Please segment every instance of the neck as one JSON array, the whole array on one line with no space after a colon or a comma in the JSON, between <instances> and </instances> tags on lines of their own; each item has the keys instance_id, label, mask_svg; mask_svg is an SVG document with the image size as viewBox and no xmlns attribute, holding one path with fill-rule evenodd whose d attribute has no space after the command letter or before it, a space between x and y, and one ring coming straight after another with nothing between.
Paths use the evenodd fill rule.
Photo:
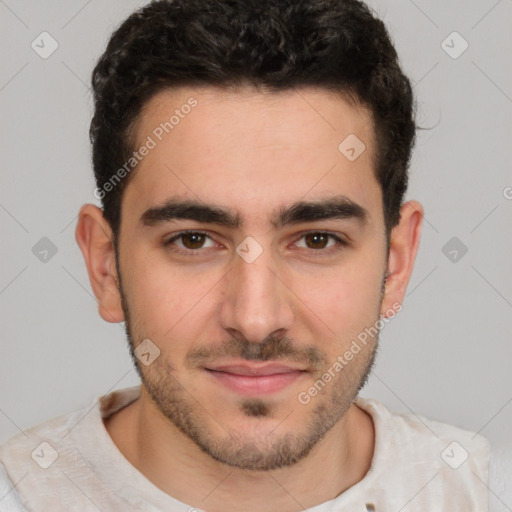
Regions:
<instances>
[{"instance_id":1,"label":"neck","mask_svg":"<svg viewBox=\"0 0 512 512\"><path fill-rule=\"evenodd\" d=\"M149 480L167 494L180 501L199 509L205 509L209 512L237 512L242 509L257 512L267 512L271 503L271 509L286 512L297 512L331 500L361 480L369 469L373 455L375 434L372 417L353 403L339 422L318 442L308 456L292 466L269 471L251 471L234 468L214 460L200 449L161 414L142 387L141 397L106 420L105 425L112 439L126 459Z\"/></svg>"}]
</instances>

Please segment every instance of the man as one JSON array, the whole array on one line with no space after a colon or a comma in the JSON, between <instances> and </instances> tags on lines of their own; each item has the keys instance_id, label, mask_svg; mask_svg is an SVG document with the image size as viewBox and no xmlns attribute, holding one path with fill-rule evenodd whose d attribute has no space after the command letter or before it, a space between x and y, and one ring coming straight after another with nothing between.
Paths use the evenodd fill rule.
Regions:
<instances>
[{"instance_id":1,"label":"man","mask_svg":"<svg viewBox=\"0 0 512 512\"><path fill-rule=\"evenodd\" d=\"M114 33L93 74L95 113L91 125L94 170L102 209L90 204L81 208L76 233L103 320L125 323L130 349L143 385L110 393L87 409L56 418L15 437L0 448L0 458L20 500L28 510L262 511L378 511L419 510L486 511L490 444L480 435L418 416L392 413L376 400L357 398L375 363L379 330L400 311L418 247L423 213L418 201L403 202L415 130L413 93L384 26L363 3L353 0L266 1L216 0L155 1L128 18Z\"/></svg>"}]
</instances>

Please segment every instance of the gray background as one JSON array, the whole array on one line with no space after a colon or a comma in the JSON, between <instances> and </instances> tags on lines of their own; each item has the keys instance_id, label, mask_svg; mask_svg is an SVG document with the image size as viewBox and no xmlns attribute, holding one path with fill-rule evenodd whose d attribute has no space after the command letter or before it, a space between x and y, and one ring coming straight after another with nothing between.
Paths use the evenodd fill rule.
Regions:
<instances>
[{"instance_id":1,"label":"gray background","mask_svg":"<svg viewBox=\"0 0 512 512\"><path fill-rule=\"evenodd\" d=\"M409 197L421 201L427 211L421 245L402 313L383 330L375 372L361 395L376 398L395 411L411 412L479 432L489 439L497 454L512 456L512 364L512 283L511 274L512 176L512 76L509 57L512 53L512 0L446 1L370 1L389 27L404 68L413 81L419 105L418 124L429 129L419 132L411 170ZM74 233L78 208L85 202L99 203L93 197L94 182L89 157L88 129L92 106L89 84L90 73L113 28L132 11L146 2L84 0L41 2L0 0L1 29L3 40L0 86L2 160L0 210L2 241L0 276L1 331L0 360L0 441L42 420L81 407L112 389L138 383L127 349L122 326L101 321ZM48 59L42 59L30 46L42 31L48 31L60 46ZM447 54L441 43L456 30L470 46L458 59ZM42 263L31 249L45 236L57 247L57 253ZM452 37L447 40L451 53L460 51L462 41ZM503 494L496 510L512 510L512 503ZM453 236L459 245L442 249ZM462 243L468 251L462 256Z\"/></svg>"}]
</instances>

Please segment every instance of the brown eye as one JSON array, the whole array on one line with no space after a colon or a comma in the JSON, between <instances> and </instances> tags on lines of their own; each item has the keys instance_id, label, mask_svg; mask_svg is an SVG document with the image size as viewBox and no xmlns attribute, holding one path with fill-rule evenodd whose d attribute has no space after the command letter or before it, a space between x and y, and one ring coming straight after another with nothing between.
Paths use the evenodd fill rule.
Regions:
<instances>
[{"instance_id":1,"label":"brown eye","mask_svg":"<svg viewBox=\"0 0 512 512\"><path fill-rule=\"evenodd\" d=\"M205 235L198 233L186 233L179 236L182 240L183 245L188 249L196 249L200 248L204 243L205 239Z\"/></svg>"},{"instance_id":2,"label":"brown eye","mask_svg":"<svg viewBox=\"0 0 512 512\"><path fill-rule=\"evenodd\" d=\"M305 235L306 244L307 244L308 248L317 249L321 249L325 248L329 240L330 235L323 233L312 233Z\"/></svg>"},{"instance_id":3,"label":"brown eye","mask_svg":"<svg viewBox=\"0 0 512 512\"><path fill-rule=\"evenodd\" d=\"M168 247L178 253L190 255L197 255L205 251L205 249L215 247L215 243L207 233L192 231L185 231L187 232L182 232L175 235L164 243L164 246ZM210 245L207 245L209 241Z\"/></svg>"},{"instance_id":4,"label":"brown eye","mask_svg":"<svg viewBox=\"0 0 512 512\"><path fill-rule=\"evenodd\" d=\"M336 252L343 249L348 246L348 243L342 238L333 233L327 232L311 231L302 234L300 238L296 243L297 246L305 250L309 250L310 255L314 256L331 255Z\"/></svg>"}]
</instances>

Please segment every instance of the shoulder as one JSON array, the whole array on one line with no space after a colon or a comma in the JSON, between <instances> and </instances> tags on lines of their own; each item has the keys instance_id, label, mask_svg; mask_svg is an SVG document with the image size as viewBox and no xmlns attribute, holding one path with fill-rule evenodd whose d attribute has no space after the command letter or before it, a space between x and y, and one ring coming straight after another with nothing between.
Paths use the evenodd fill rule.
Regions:
<instances>
[{"instance_id":1,"label":"shoulder","mask_svg":"<svg viewBox=\"0 0 512 512\"><path fill-rule=\"evenodd\" d=\"M74 445L73 438L75 433L74 427L87 410L66 414L41 423L14 436L0 447L0 461L4 466L11 481L16 483L16 487L20 500L28 510L90 510L85 498L77 493L77 488L85 487L82 482L91 479L91 472L80 450Z\"/></svg>"},{"instance_id":2,"label":"shoulder","mask_svg":"<svg viewBox=\"0 0 512 512\"><path fill-rule=\"evenodd\" d=\"M505 434L499 438L493 443L489 471L489 489L491 490L490 503L490 511L505 510L504 504L512 510L512 439Z\"/></svg>"},{"instance_id":3,"label":"shoulder","mask_svg":"<svg viewBox=\"0 0 512 512\"><path fill-rule=\"evenodd\" d=\"M356 403L371 415L378 427L386 432L388 439L400 447L407 447L410 454L424 454L426 447L431 454L431 449L437 449L438 458L446 464L451 467L461 464L471 456L477 462L488 463L490 455L490 443L485 437L472 431L450 424L430 419L424 416L412 412L408 413L391 412L385 405L373 399L359 398Z\"/></svg>"},{"instance_id":4,"label":"shoulder","mask_svg":"<svg viewBox=\"0 0 512 512\"><path fill-rule=\"evenodd\" d=\"M22 471L26 468L40 467L46 469L52 465L55 460L66 460L73 454L76 459L75 438L86 441L103 430L102 419L135 400L140 395L140 386L113 391L106 395L94 398L87 406L75 411L61 415L43 422L19 433L7 440L4 444L0 445L0 459L4 464L9 474L18 469Z\"/></svg>"},{"instance_id":5,"label":"shoulder","mask_svg":"<svg viewBox=\"0 0 512 512\"><path fill-rule=\"evenodd\" d=\"M62 483L62 475L55 471L55 460L66 456L65 452L67 444L65 438L66 428L77 413L60 416L37 425L13 436L0 446L0 463L4 468L4 480L8 480L16 485L16 490L19 495L16 499L31 508L37 505L37 496L43 496L50 493ZM27 494L28 488L33 491Z\"/></svg>"},{"instance_id":6,"label":"shoulder","mask_svg":"<svg viewBox=\"0 0 512 512\"><path fill-rule=\"evenodd\" d=\"M0 461L0 511L5 512L26 512L26 510L23 506L20 499L15 484L18 482L12 482L7 473L2 463Z\"/></svg>"},{"instance_id":7,"label":"shoulder","mask_svg":"<svg viewBox=\"0 0 512 512\"><path fill-rule=\"evenodd\" d=\"M0 462L4 465L9 476L12 481L29 478L35 475L39 475L48 478L52 475L51 467L59 459L67 459L72 451L72 444L69 434L88 410L85 409L62 415L43 422L13 436L0 446Z\"/></svg>"},{"instance_id":8,"label":"shoulder","mask_svg":"<svg viewBox=\"0 0 512 512\"><path fill-rule=\"evenodd\" d=\"M422 490L415 499L417 505L430 506L437 501L446 507L464 504L467 510L487 511L488 502L488 491L487 486L491 448L488 440L483 436L457 426L437 421L415 413L401 413L391 412L381 403L373 399L359 398L355 403L373 417L376 435L373 469L383 475L387 485L398 489L403 488L407 489L406 497L412 489Z\"/></svg>"},{"instance_id":9,"label":"shoulder","mask_svg":"<svg viewBox=\"0 0 512 512\"><path fill-rule=\"evenodd\" d=\"M91 510L91 499L104 510L121 509L118 498L105 489L105 484L98 474L98 465L104 465L112 459L111 467L123 460L104 427L103 419L137 398L140 392L140 386L113 391L104 396L94 398L86 407L48 420L13 436L0 446L0 462L5 468L5 478L16 484L16 489L23 504L30 510Z\"/></svg>"}]
</instances>

